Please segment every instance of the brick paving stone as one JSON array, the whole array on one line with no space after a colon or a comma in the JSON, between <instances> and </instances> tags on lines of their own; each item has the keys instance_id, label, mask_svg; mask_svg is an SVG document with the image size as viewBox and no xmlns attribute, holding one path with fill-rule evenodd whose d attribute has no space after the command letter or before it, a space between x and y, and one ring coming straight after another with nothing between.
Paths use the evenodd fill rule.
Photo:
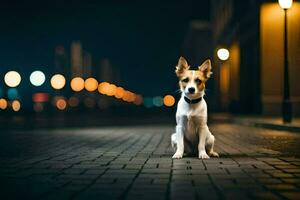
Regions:
<instances>
[{"instance_id":1,"label":"brick paving stone","mask_svg":"<svg viewBox=\"0 0 300 200\"><path fill-rule=\"evenodd\" d=\"M258 145L253 141L253 137L266 137L273 134L271 130L245 127L228 124L216 124L209 126L216 137L216 149L220 154L220 158L213 158L206 160L200 160L196 157L185 157L179 160L171 160L173 151L170 145L170 134L174 131L174 127L168 126L107 127L103 128L19 131L2 133L0 144L7 145L6 150L18 146L23 147L16 150L12 149L6 152L0 151L0 180L2 189L0 195L0 199L19 199L23 197L27 199L156 199L244 199L299 199L300 193L300 159L294 155L290 156ZM0 150L4 147L0 145Z\"/></svg>"}]
</instances>

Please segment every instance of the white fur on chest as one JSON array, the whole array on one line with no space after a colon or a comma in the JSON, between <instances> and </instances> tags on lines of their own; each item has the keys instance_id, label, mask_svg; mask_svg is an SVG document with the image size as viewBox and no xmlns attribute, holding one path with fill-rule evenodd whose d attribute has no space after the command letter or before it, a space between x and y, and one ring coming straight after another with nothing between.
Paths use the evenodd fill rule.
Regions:
<instances>
[{"instance_id":1,"label":"white fur on chest","mask_svg":"<svg viewBox=\"0 0 300 200\"><path fill-rule=\"evenodd\" d=\"M181 98L178 103L177 109L176 116L177 125L183 126L185 138L190 141L194 143L194 142L197 143L199 138L198 133L199 133L199 129L205 128L207 125L207 106L205 101L203 98L199 103L193 104L189 104L182 98Z\"/></svg>"}]
</instances>

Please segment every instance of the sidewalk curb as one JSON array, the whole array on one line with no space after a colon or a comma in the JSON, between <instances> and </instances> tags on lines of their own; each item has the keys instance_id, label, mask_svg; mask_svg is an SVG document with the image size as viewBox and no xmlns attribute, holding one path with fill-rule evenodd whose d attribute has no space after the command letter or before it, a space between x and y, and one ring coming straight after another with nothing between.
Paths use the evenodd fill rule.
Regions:
<instances>
[{"instance_id":1,"label":"sidewalk curb","mask_svg":"<svg viewBox=\"0 0 300 200\"><path fill-rule=\"evenodd\" d=\"M219 122L223 122L241 125L248 126L263 128L276 130L293 132L300 133L300 127L296 126L287 125L283 124L279 124L260 122L256 121L247 119L239 118L231 116L231 117L220 118L218 117L212 117L211 119L214 121Z\"/></svg>"}]
</instances>

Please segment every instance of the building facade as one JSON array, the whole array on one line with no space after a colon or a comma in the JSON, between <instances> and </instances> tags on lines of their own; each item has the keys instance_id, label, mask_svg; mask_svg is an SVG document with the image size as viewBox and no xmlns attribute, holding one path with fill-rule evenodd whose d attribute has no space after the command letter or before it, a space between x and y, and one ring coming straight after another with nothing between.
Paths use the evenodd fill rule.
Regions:
<instances>
[{"instance_id":1,"label":"building facade","mask_svg":"<svg viewBox=\"0 0 300 200\"><path fill-rule=\"evenodd\" d=\"M238 113L253 114L280 114L283 95L283 69L284 65L283 58L284 49L283 32L284 12L280 7L277 1L269 1L249 0L245 1L231 0L213 0L211 3L211 20L212 26L213 44L215 51L220 47L224 47L228 49L230 53L229 59L225 61L220 61L214 52L215 77L215 97L220 110ZM300 74L300 57L298 56L300 51L300 2L294 1L292 8L288 10L288 42L289 76L290 89L292 108L294 115L300 115L300 86L297 82L297 74Z\"/></svg>"}]
</instances>

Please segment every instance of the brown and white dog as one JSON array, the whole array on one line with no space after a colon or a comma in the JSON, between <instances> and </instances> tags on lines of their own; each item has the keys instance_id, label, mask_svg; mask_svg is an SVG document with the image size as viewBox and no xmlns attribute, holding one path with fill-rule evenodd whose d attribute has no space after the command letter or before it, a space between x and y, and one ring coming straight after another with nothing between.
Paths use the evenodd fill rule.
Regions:
<instances>
[{"instance_id":1,"label":"brown and white dog","mask_svg":"<svg viewBox=\"0 0 300 200\"><path fill-rule=\"evenodd\" d=\"M176 74L179 79L179 84L182 94L177 106L176 119L177 124L176 129L176 133L172 133L171 140L172 146L176 151L172 158L178 159L182 158L184 153L190 155L194 155L198 153L199 159L204 159L211 158L208 156L213 156L218 157L219 155L213 150L215 138L208 129L207 122L207 105L203 97L205 93L205 84L212 74L211 69L211 63L209 59L205 61L202 65L198 67L198 70L190 70L187 61L181 56L176 67Z\"/></svg>"}]
</instances>

